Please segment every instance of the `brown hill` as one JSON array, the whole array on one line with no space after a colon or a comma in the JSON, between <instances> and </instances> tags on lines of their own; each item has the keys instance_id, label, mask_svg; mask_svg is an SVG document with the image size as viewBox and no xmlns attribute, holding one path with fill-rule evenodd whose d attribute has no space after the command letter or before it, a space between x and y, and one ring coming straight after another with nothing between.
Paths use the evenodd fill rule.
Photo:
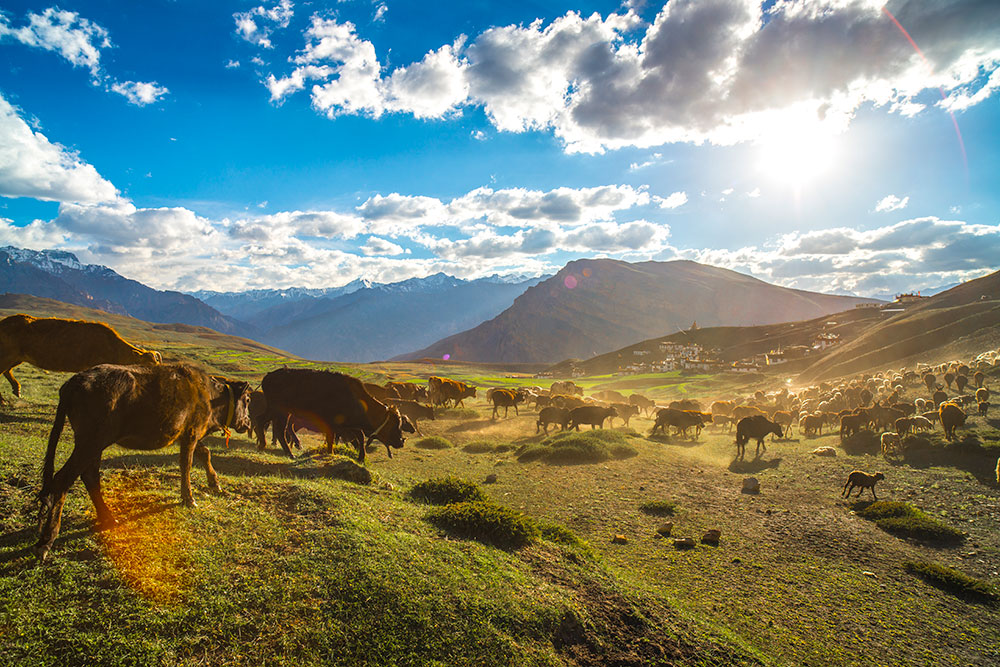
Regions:
<instances>
[{"instance_id":1,"label":"brown hill","mask_svg":"<svg viewBox=\"0 0 1000 667\"><path fill-rule=\"evenodd\" d=\"M971 355L1000 346L1000 271L987 276L967 282L913 305L885 320L804 370L799 379L803 382L811 382L890 367L895 368L920 362L935 363Z\"/></svg>"},{"instance_id":2,"label":"brown hill","mask_svg":"<svg viewBox=\"0 0 1000 667\"><path fill-rule=\"evenodd\" d=\"M684 261L631 263L608 259L590 259L571 262L553 277L526 291L504 313L472 329L449 337L419 351L397 357L402 360L429 357L484 362L552 363L567 358L589 358L640 340L689 328L695 320L701 327L758 325L809 319L844 310L871 299L829 295L779 287L730 270Z\"/></svg>"}]
</instances>

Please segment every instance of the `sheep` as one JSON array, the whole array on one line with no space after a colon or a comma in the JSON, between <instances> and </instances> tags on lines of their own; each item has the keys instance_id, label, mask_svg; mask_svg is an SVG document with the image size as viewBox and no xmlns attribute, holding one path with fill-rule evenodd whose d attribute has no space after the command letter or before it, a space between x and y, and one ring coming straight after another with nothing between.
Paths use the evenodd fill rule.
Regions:
<instances>
[{"instance_id":1,"label":"sheep","mask_svg":"<svg viewBox=\"0 0 1000 667\"><path fill-rule=\"evenodd\" d=\"M884 479L883 473L879 472L871 474L858 470L854 470L850 474L844 486L844 491L841 497L850 497L850 493L856 486L859 490L857 497L859 497L865 488L869 488L872 492L873 498L877 501L877 497L875 493L875 486L877 482Z\"/></svg>"},{"instance_id":2,"label":"sheep","mask_svg":"<svg viewBox=\"0 0 1000 667\"><path fill-rule=\"evenodd\" d=\"M987 416L987 413L990 406L990 402L985 401L978 403L978 412L980 416L985 417Z\"/></svg>"},{"instance_id":3,"label":"sheep","mask_svg":"<svg viewBox=\"0 0 1000 667\"><path fill-rule=\"evenodd\" d=\"M901 450L901 443L900 434L893 432L886 432L881 435L880 444L882 456L887 456L892 452Z\"/></svg>"},{"instance_id":4,"label":"sheep","mask_svg":"<svg viewBox=\"0 0 1000 667\"><path fill-rule=\"evenodd\" d=\"M910 418L911 426L911 430L933 430L933 423L928 419L920 415Z\"/></svg>"},{"instance_id":5,"label":"sheep","mask_svg":"<svg viewBox=\"0 0 1000 667\"><path fill-rule=\"evenodd\" d=\"M903 417L895 420L894 424L896 433L900 435L908 435L912 427L912 420L909 418Z\"/></svg>"}]
</instances>

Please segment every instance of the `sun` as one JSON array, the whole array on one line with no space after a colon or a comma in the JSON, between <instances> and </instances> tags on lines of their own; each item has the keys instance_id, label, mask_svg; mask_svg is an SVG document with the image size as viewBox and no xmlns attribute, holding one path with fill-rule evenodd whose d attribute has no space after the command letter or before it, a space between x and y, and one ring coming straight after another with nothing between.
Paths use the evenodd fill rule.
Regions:
<instances>
[{"instance_id":1,"label":"sun","mask_svg":"<svg viewBox=\"0 0 1000 667\"><path fill-rule=\"evenodd\" d=\"M761 139L758 168L773 182L798 189L809 184L816 182L829 173L837 161L837 143L835 135L816 123L789 122Z\"/></svg>"}]
</instances>

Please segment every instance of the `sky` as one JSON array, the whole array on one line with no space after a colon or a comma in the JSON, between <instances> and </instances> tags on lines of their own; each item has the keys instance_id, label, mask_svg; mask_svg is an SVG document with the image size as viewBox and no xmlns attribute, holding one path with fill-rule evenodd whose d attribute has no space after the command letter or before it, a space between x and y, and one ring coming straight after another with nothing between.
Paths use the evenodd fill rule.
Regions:
<instances>
[{"instance_id":1,"label":"sky","mask_svg":"<svg viewBox=\"0 0 1000 667\"><path fill-rule=\"evenodd\" d=\"M868 295L933 288L1000 270L1000 3L995 0L766 0L577 1L440 3L397 0L62 2L5 1L0 12L0 245L64 249L159 289L238 291L257 288L332 287L360 278L390 282L442 272L465 278L502 274L541 275L580 257L613 257L630 261L692 259L795 288Z\"/></svg>"}]
</instances>

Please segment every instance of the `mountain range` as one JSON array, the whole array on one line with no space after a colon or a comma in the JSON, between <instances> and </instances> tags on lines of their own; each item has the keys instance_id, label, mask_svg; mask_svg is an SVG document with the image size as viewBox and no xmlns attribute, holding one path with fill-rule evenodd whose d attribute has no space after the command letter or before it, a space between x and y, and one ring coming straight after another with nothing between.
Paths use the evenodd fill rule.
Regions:
<instances>
[{"instance_id":1,"label":"mountain range","mask_svg":"<svg viewBox=\"0 0 1000 667\"><path fill-rule=\"evenodd\" d=\"M609 259L588 259L570 262L554 276L523 292L506 311L471 329L446 338L430 346L399 356L400 360L449 357L458 361L554 363L569 358L587 358L643 340L698 326L745 326L804 320L839 312L875 299L824 294L780 287L733 271L685 260L632 263Z\"/></svg>"}]
</instances>

